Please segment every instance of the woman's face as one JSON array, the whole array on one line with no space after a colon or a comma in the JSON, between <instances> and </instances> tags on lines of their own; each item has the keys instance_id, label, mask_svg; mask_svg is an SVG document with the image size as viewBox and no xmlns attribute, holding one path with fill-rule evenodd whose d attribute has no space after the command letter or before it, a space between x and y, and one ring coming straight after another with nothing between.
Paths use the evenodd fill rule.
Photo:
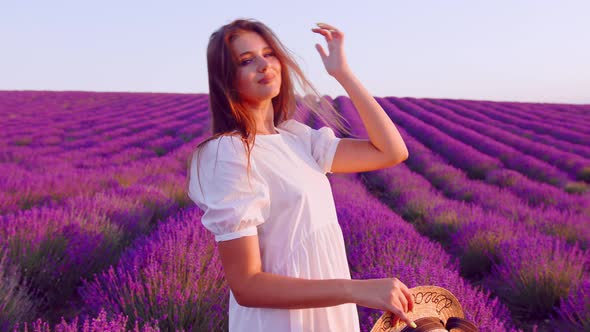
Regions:
<instances>
[{"instance_id":1,"label":"woman's face","mask_svg":"<svg viewBox=\"0 0 590 332\"><path fill-rule=\"evenodd\" d=\"M237 64L236 83L237 88L242 99L247 102L256 104L262 101L271 99L279 94L281 83L281 64L274 52L262 37L254 32L247 31L241 33L237 38L232 41L231 46L232 52L238 60Z\"/></svg>"}]
</instances>

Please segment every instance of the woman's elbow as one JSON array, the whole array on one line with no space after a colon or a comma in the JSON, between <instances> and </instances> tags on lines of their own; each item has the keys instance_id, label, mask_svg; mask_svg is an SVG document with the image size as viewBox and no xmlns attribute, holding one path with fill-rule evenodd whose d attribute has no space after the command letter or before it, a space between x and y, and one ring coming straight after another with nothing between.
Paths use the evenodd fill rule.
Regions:
<instances>
[{"instance_id":1,"label":"woman's elbow","mask_svg":"<svg viewBox=\"0 0 590 332\"><path fill-rule=\"evenodd\" d=\"M250 303L249 299L249 295L246 289L243 287L237 288L239 287L232 287L231 290L236 301L240 306L248 307Z\"/></svg>"},{"instance_id":2,"label":"woman's elbow","mask_svg":"<svg viewBox=\"0 0 590 332\"><path fill-rule=\"evenodd\" d=\"M409 157L409 153L406 149L406 152L403 156L402 162L408 159Z\"/></svg>"},{"instance_id":3,"label":"woman's elbow","mask_svg":"<svg viewBox=\"0 0 590 332\"><path fill-rule=\"evenodd\" d=\"M405 152L400 153L396 153L389 163L388 166L389 167L399 164L408 159L409 155L408 151L406 149Z\"/></svg>"},{"instance_id":4,"label":"woman's elbow","mask_svg":"<svg viewBox=\"0 0 590 332\"><path fill-rule=\"evenodd\" d=\"M256 291L256 287L252 287L248 285L248 282L244 282L237 287L231 288L233 294L236 301L240 306L247 307L256 307L256 298L257 296Z\"/></svg>"},{"instance_id":5,"label":"woman's elbow","mask_svg":"<svg viewBox=\"0 0 590 332\"><path fill-rule=\"evenodd\" d=\"M400 154L399 158L399 162L402 162L408 159L409 155L409 153L407 149L404 149Z\"/></svg>"}]
</instances>

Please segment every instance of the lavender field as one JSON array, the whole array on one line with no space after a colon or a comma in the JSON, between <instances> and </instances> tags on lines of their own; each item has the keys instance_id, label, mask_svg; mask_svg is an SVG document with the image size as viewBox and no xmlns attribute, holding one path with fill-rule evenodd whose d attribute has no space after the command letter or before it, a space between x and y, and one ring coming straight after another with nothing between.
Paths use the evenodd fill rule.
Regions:
<instances>
[{"instance_id":1,"label":"lavender field","mask_svg":"<svg viewBox=\"0 0 590 332\"><path fill-rule=\"evenodd\" d=\"M187 195L187 161L198 142L209 136L208 95L196 94L0 91L0 331L227 331L228 292L213 236L199 223L202 213ZM409 287L428 283L448 288L460 300L466 314L483 331L590 331L590 105L580 105L375 97L401 132L411 156L403 163L389 169L353 174L329 174L353 278L399 277ZM350 99L341 96L329 101L346 117L355 136L366 138L367 134ZM361 329L368 332L382 312L359 306ZM317 129L325 124L302 109L299 120Z\"/></svg>"}]
</instances>

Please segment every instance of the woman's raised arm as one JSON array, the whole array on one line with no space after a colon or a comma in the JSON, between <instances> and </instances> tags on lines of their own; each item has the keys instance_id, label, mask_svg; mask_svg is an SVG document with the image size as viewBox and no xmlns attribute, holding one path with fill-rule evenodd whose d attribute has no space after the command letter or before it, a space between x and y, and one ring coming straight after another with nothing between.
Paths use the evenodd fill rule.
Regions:
<instances>
[{"instance_id":1,"label":"woman's raised arm","mask_svg":"<svg viewBox=\"0 0 590 332\"><path fill-rule=\"evenodd\" d=\"M387 114L374 98L353 74L347 63L343 48L344 38L344 33L333 26L323 23L318 23L318 27L311 30L324 36L328 45L329 53L328 55L320 44L315 44L328 73L336 79L346 91L359 114L369 136L369 139L345 139L341 140L335 154L331 171L335 173L364 172L393 166L407 159L409 155L407 148L399 132Z\"/></svg>"}]
</instances>

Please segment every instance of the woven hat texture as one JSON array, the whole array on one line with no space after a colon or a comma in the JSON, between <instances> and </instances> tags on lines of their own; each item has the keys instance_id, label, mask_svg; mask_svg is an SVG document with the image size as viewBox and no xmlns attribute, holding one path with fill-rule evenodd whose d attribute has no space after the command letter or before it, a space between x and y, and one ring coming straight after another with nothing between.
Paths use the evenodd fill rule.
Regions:
<instances>
[{"instance_id":1,"label":"woven hat texture","mask_svg":"<svg viewBox=\"0 0 590 332\"><path fill-rule=\"evenodd\" d=\"M406 315L411 321L415 321L421 318L430 317L441 319L442 327L441 331L445 331L444 326L450 317L464 318L464 312L458 300L451 292L444 288L430 285L413 287L409 289L414 301L414 308L412 312L407 312ZM386 311L373 326L370 332L399 332L408 325L400 319L394 326L393 321L394 315L390 312Z\"/></svg>"}]
</instances>

